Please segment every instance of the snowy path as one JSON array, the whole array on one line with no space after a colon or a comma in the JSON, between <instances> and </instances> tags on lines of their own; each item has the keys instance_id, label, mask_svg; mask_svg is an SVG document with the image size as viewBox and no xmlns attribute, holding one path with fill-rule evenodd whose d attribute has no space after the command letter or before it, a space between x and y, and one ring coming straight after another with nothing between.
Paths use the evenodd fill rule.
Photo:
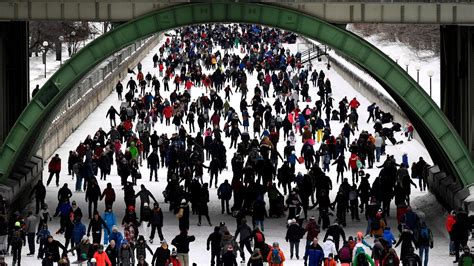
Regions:
<instances>
[{"instance_id":1,"label":"snowy path","mask_svg":"<svg viewBox=\"0 0 474 266\"><path fill-rule=\"evenodd\" d=\"M107 132L109 121L104 117L111 104L117 108L121 105L114 93L106 99L63 144L57 151L63 161L60 183L67 182L70 188L74 187L75 182L67 173L67 160L69 150L75 150L79 142L95 132L99 127L103 127ZM331 81L336 105L345 95L350 99L356 95L361 104L359 113L360 129L369 129L372 133L372 126L365 123L368 117L366 110L369 102L338 75L335 71L326 69L322 62L313 61L313 65L319 70L323 68L327 76ZM213 227L203 226L197 227L197 216L191 216L190 223L190 234L196 236L197 240L190 245L190 260L198 265L209 265L210 253L205 250L205 242L209 234L213 231ZM287 258L285 265L303 265L303 261L289 260L289 244L284 241L286 218L265 220L265 235L268 243L279 242ZM421 155L431 164L430 157L423 145L415 141L409 142L395 146L387 145L387 154L395 155L397 161L401 161L401 155L407 151L410 164ZM442 228L432 228L435 236L435 247L430 254L430 265L440 265L450 263L453 259L447 256L448 241ZM217 198L216 188L210 188L211 200L209 206L212 224L218 225L220 221L225 221L233 235L235 231L235 219L229 215L220 215L220 202ZM148 183L149 172L147 168L142 166L141 171L144 178L138 181L138 185L145 184L158 200L164 210L168 210L168 205L163 202L162 192L166 185L164 181ZM122 192L115 164L112 168L112 175L108 177L107 182L113 182L113 186L117 194L117 201L114 207L117 220L121 220L124 214L123 191ZM165 224L163 232L166 240L171 241L178 232L177 219L172 213L165 211L164 215ZM413 204L422 208L426 204L432 204L433 198L412 189ZM347 235L355 235L357 231L364 230L366 223L362 216L360 222L352 222L349 215L348 225L345 229ZM59 189L51 185L47 190L47 203L53 213L57 203L56 196ZM149 71L153 73L158 70L152 68L152 57L159 47L155 47L142 62L145 75ZM85 193L74 193L72 200L76 200L83 211L87 212L87 204L84 199ZM39 261L32 257L26 257L29 248L25 247L22 251L24 255L22 261L25 265L38 265ZM440 224L438 219L445 220L441 209L432 210L437 212L437 220L427 220L428 226ZM161 125L154 125L159 134L173 132L174 128ZM249 100L253 95L253 89L256 83L256 75L249 77ZM59 218L55 218L50 224L50 232L56 232L59 226ZM331 122L332 132L339 132L343 126L337 122ZM239 106L240 93L232 96L231 106ZM231 180L231 171L224 171L219 180L221 182L225 179ZM198 88L191 89L193 99L200 95L204 89ZM378 173L374 168L366 171L371 174L370 184ZM166 176L166 169L159 169L159 180L164 180ZM335 185L336 172L334 165L329 174ZM44 179L48 177L47 166L49 159L45 157L45 163ZM392 215L388 221L394 230L396 224ZM300 245L300 258L304 251L304 239ZM305 172L304 165L297 165L297 171ZM99 212L102 213L104 209L104 203L99 202ZM106 181L98 181L101 189L105 188ZM54 235L56 239L64 242L63 235ZM315 90L311 90L312 100L317 98ZM331 199L335 199L336 187L331 193ZM229 147L230 139L224 139L225 146ZM317 210L313 210L308 213L317 217ZM302 144L298 140L296 150L300 150ZM157 240L151 247L154 251L158 245ZM280 153L283 153L283 144L279 144ZM228 156L230 162L231 155L235 150L231 149ZM290 45L291 50L296 51L296 45ZM432 214L429 209L423 209L425 213ZM402 136L396 135L397 139L401 140ZM11 256L6 261L11 264ZM273 98L267 100L272 104ZM76 257L70 256L72 262ZM84 219L84 221L87 227L88 221ZM324 236L324 230L319 236ZM300 108L306 107L301 103ZM419 201L416 196L421 196ZM436 202L433 206L439 206ZM394 206L391 213L394 214ZM175 86L170 84L171 89ZM126 76L125 81L130 78ZM204 176L206 182L208 177ZM397 252L401 252L398 247ZM246 258L250 257L246 253Z\"/></svg>"}]
</instances>

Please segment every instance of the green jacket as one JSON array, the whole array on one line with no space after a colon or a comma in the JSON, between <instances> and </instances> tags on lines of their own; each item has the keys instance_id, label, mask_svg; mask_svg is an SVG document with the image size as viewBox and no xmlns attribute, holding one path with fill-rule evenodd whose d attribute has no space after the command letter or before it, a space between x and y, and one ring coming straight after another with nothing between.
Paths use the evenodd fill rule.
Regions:
<instances>
[{"instance_id":1,"label":"green jacket","mask_svg":"<svg viewBox=\"0 0 474 266\"><path fill-rule=\"evenodd\" d=\"M470 266L474 265L474 258L472 254L468 254L470 255L462 254L459 260L459 266Z\"/></svg>"},{"instance_id":2,"label":"green jacket","mask_svg":"<svg viewBox=\"0 0 474 266\"><path fill-rule=\"evenodd\" d=\"M354 257L352 265L354 266L358 266L359 265L357 259L359 255L364 255L367 261L372 266L376 265L375 264L374 261L371 257L371 256L364 252L365 251L361 248L358 248Z\"/></svg>"}]
</instances>

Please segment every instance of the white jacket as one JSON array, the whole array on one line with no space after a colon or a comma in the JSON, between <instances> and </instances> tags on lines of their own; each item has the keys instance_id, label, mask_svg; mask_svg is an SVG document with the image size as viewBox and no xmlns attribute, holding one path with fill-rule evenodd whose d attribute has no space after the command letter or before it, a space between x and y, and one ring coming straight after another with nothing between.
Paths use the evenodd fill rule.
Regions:
<instances>
[{"instance_id":1,"label":"white jacket","mask_svg":"<svg viewBox=\"0 0 474 266\"><path fill-rule=\"evenodd\" d=\"M328 239L328 240L321 244L321 248L323 249L324 257L324 258L328 258L330 253L332 253L334 257L335 256L338 254L336 249L335 244L333 241Z\"/></svg>"}]
</instances>

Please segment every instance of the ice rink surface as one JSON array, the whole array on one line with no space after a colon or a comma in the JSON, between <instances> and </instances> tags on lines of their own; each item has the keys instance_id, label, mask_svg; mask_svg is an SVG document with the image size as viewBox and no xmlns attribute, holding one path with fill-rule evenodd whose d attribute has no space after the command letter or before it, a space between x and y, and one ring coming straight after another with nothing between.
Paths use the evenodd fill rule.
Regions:
<instances>
[{"instance_id":1,"label":"ice rink surface","mask_svg":"<svg viewBox=\"0 0 474 266\"><path fill-rule=\"evenodd\" d=\"M446 212L436 201L433 195L412 188L412 205L415 211L426 220L434 235L434 248L430 250L430 265L450 265L454 258L448 256L448 240L444 224ZM67 183L72 191L76 182L67 173L67 158L70 150L75 150L80 141L93 134L101 127L107 132L109 128L109 121L106 117L107 110L112 105L119 111L120 103L116 94L112 93L71 135L56 152L62 159L62 167L60 184ZM313 60L313 68L322 69L331 81L333 90L334 108L345 95L349 100L356 96L361 105L359 109L359 129L365 129L373 133L373 124L366 124L368 116L367 107L370 103L365 97L356 91L332 69L328 70L324 61L320 62ZM168 211L168 204L164 203L162 192L166 186L166 169L159 169L159 176L160 182L148 182L149 173L145 162L140 169L143 177L138 183L137 192L140 184L144 184L154 195L164 211L164 225L163 232L168 244L179 233L177 219L173 213ZM204 222L202 226L197 226L197 215L192 215L190 219L190 227L189 234L196 236L196 241L190 244L190 261L202 265L210 265L210 252L206 251L206 239L213 229ZM285 242L287 217L265 219L265 235L267 243L279 242L287 258L285 265L303 265L303 260L289 259L289 244ZM403 154L407 152L410 164L421 156L431 165L431 159L423 144L415 140L409 142L399 133L395 133L395 138L405 143L394 146L387 144L386 153L394 156L399 163ZM209 207L211 220L214 226L224 221L233 235L236 229L235 218L229 215L220 215L220 201L217 197L217 189L211 187L210 192L210 198ZM113 208L118 222L122 220L124 213L125 205L123 201L123 193L116 167L114 163L111 174L106 181L98 181L101 189L105 188L108 181L112 183L118 198ZM355 236L357 231L365 231L367 224L362 213L360 221L351 221L349 213L347 219L346 236ZM142 62L144 74L149 73L158 75L158 69L153 67L152 56L159 51L157 45ZM57 204L57 193L59 188L55 187L53 182L47 189L47 196L46 200L52 214ZM231 182L232 177L230 161L236 149L228 149L228 162L229 170L224 170L219 177L219 184L227 178ZM81 208L83 212L87 212L87 204L85 200L85 193L73 193L71 200L75 200ZM33 257L25 257L29 247L25 246L22 251L22 265L40 265L40 261ZM248 99L253 98L253 89L257 83L255 71L253 76L248 75ZM156 124L154 128L159 134L167 132L169 137L174 131L174 125L167 127L162 124ZM330 194L333 201L337 191L335 166L331 166L330 176L333 183L333 189ZM387 219L397 239L395 208L392 201L392 215ZM192 87L191 94L194 100L205 91L204 87ZM235 93L231 98L231 104L237 111L240 101L240 93ZM340 132L343 125L336 121L331 121L331 128L334 135ZM54 234L59 228L59 218L55 218L49 224L50 231ZM371 175L370 184L378 174L378 168L364 170ZM310 94L313 100L309 107L314 106L314 102L318 97L316 93L317 89L311 87ZM296 150L298 155L302 146L301 137L297 134ZM47 168L50 158L45 158L45 169L43 175L45 180L49 174ZM304 254L304 246L305 236L300 243L300 259ZM294 53L297 49L296 43L284 46L288 48ZM158 247L160 241L156 237L154 244L150 245L153 251ZM283 154L284 140L280 137L279 152ZM300 171L305 174L304 164L297 165L296 172ZM230 138L222 138L227 149L230 146ZM103 202L99 202L99 212L103 213L105 207ZM308 216L313 215L318 218L318 210L309 211ZM63 235L54 235L54 238L64 243ZM275 99L271 97L264 99L272 105ZM170 92L164 92L161 87L162 97L168 97ZM130 75L122 79L125 87ZM88 227L88 219L84 216L83 223ZM299 106L302 110L307 104L300 102ZM204 175L204 182L209 182L209 176ZM320 236L321 241L326 231L321 231ZM11 265L11 255L5 260ZM74 261L76 257L69 254L70 260ZM148 229L140 227L140 233ZM151 263L151 256L147 256L147 261ZM345 176L350 178L350 172L346 172ZM224 91L219 94L224 100ZM174 84L170 83L170 89L174 89ZM253 127L249 127L251 137ZM148 240L149 231L144 236ZM368 239L368 243L373 243L373 239ZM270 90L270 97L273 91L272 86ZM396 252L400 254L400 246ZM184 91L184 85L179 90ZM356 132L354 138L361 132ZM385 158L381 157L381 161L380 165ZM336 218L331 217L331 222ZM247 252L246 258L250 257Z\"/></svg>"}]
</instances>

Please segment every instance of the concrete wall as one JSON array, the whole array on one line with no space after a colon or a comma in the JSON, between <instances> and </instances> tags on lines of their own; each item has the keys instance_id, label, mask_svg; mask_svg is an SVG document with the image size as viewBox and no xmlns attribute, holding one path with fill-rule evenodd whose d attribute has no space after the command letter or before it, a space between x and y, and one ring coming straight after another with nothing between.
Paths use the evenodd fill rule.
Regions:
<instances>
[{"instance_id":1,"label":"concrete wall","mask_svg":"<svg viewBox=\"0 0 474 266\"><path fill-rule=\"evenodd\" d=\"M108 96L115 91L115 86L118 80L126 77L128 67L133 68L146 56L151 49L158 45L163 35L160 34L148 39L145 44L141 47L133 54L121 62L119 66L103 79L103 81L95 85L91 91L83 96L79 101L69 108L65 109L65 112L54 121L44 136L43 141L37 153L46 162L63 143L76 129L96 108Z\"/></svg>"}]
</instances>

